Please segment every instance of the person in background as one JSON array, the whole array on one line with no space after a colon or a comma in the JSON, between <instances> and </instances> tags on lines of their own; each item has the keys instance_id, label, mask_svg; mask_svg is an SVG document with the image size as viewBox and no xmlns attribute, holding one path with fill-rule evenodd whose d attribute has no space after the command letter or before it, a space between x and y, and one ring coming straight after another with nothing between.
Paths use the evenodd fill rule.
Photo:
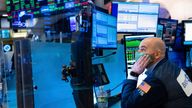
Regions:
<instances>
[{"instance_id":1,"label":"person in background","mask_svg":"<svg viewBox=\"0 0 192 108\"><path fill-rule=\"evenodd\" d=\"M132 68L130 72L128 72L128 76L123 85L121 99L121 107L124 108L192 108L192 83L191 81L185 72L175 64L171 63L165 56L166 52L166 48L165 44L161 39L154 37L152 38L146 38L140 43L138 52L142 55L135 63L132 67ZM142 81L140 85L137 86L138 76L143 73L145 73L148 76ZM144 71L146 68L145 72Z\"/></svg>"}]
</instances>

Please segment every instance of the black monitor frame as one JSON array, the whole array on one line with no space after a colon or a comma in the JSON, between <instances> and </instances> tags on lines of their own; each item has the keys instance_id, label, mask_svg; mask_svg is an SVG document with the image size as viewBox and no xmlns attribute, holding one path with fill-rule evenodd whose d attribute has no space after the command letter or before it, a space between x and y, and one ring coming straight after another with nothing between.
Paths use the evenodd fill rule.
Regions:
<instances>
[{"instance_id":1,"label":"black monitor frame","mask_svg":"<svg viewBox=\"0 0 192 108\"><path fill-rule=\"evenodd\" d=\"M174 19L159 18L158 20L158 24L160 24L164 26L163 35L162 40L164 40L165 44L168 46L173 46L175 44L175 40L177 31L178 20ZM175 23L175 28L174 28L170 27L172 28L168 27L171 26L167 23ZM171 30L171 32L170 34L168 30L170 29L175 29L173 30L175 31ZM168 33L167 37L166 35L165 37L166 33Z\"/></svg>"},{"instance_id":2,"label":"black monitor frame","mask_svg":"<svg viewBox=\"0 0 192 108\"><path fill-rule=\"evenodd\" d=\"M107 75L104 67L102 63L98 63L100 64L93 64L92 67L93 78L94 86L96 87L104 85L111 83L110 82Z\"/></svg>"},{"instance_id":3,"label":"black monitor frame","mask_svg":"<svg viewBox=\"0 0 192 108\"><path fill-rule=\"evenodd\" d=\"M185 40L185 36L186 38L185 34L186 30L184 29L186 28L185 25L187 23L191 23L192 25L192 20L183 20L182 23L183 31L184 39L183 44L189 46L191 46L192 44L192 40L188 41ZM191 35L191 37L192 37L192 36Z\"/></svg>"}]
</instances>

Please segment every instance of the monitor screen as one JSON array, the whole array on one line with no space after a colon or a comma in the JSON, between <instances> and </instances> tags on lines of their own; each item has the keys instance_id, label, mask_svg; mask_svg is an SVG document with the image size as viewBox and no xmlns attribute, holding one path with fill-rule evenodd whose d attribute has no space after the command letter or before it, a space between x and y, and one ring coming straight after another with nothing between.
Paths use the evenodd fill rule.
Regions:
<instances>
[{"instance_id":1,"label":"monitor screen","mask_svg":"<svg viewBox=\"0 0 192 108\"><path fill-rule=\"evenodd\" d=\"M166 45L171 46L175 44L175 40L177 28L178 20L170 19L159 18L158 23L159 24L163 25L164 26L164 30L162 39L163 39Z\"/></svg>"},{"instance_id":2,"label":"monitor screen","mask_svg":"<svg viewBox=\"0 0 192 108\"><path fill-rule=\"evenodd\" d=\"M93 12L92 21L92 47L95 48L117 48L117 22L116 17L110 15L106 13L96 10Z\"/></svg>"},{"instance_id":3,"label":"monitor screen","mask_svg":"<svg viewBox=\"0 0 192 108\"><path fill-rule=\"evenodd\" d=\"M155 33L157 29L157 25L159 9L159 4L144 3L134 2L113 2L112 5L112 15L117 17L117 32L122 33L140 32L145 33Z\"/></svg>"},{"instance_id":4,"label":"monitor screen","mask_svg":"<svg viewBox=\"0 0 192 108\"><path fill-rule=\"evenodd\" d=\"M33 14L35 18L36 17L43 16L43 15L47 15L47 12L52 15L59 14L71 11L75 11L75 7L77 10L77 8L88 5L88 0L6 0L6 7L8 15L9 20L10 19L14 18L18 18L19 12L21 11L25 11L27 15L28 14Z\"/></svg>"},{"instance_id":5,"label":"monitor screen","mask_svg":"<svg viewBox=\"0 0 192 108\"><path fill-rule=\"evenodd\" d=\"M184 45L192 45L192 30L191 32L192 28L192 21L190 20L186 21L183 21L184 29Z\"/></svg>"},{"instance_id":6,"label":"monitor screen","mask_svg":"<svg viewBox=\"0 0 192 108\"><path fill-rule=\"evenodd\" d=\"M0 18L0 28L5 29L10 28L10 21L7 20L7 18Z\"/></svg>"},{"instance_id":7,"label":"monitor screen","mask_svg":"<svg viewBox=\"0 0 192 108\"><path fill-rule=\"evenodd\" d=\"M158 24L156 35L156 37L157 37L162 39L163 38L163 34L164 26L160 24Z\"/></svg>"},{"instance_id":8,"label":"monitor screen","mask_svg":"<svg viewBox=\"0 0 192 108\"><path fill-rule=\"evenodd\" d=\"M104 85L111 83L110 82L107 75L105 71L104 65L100 63L101 64L93 64L92 67L93 76L94 86L96 87Z\"/></svg>"},{"instance_id":9,"label":"monitor screen","mask_svg":"<svg viewBox=\"0 0 192 108\"><path fill-rule=\"evenodd\" d=\"M70 31L73 32L77 31L76 20L76 16L72 16L69 18L70 24Z\"/></svg>"},{"instance_id":10,"label":"monitor screen","mask_svg":"<svg viewBox=\"0 0 192 108\"><path fill-rule=\"evenodd\" d=\"M147 34L145 35L125 35L124 38L124 45L125 51L124 49L125 53L125 58L126 62L125 60L126 66L126 72L130 71L133 64L135 63L136 59L138 53L137 52L139 48L139 46L141 42L144 38L153 37L156 35L152 34Z\"/></svg>"},{"instance_id":11,"label":"monitor screen","mask_svg":"<svg viewBox=\"0 0 192 108\"><path fill-rule=\"evenodd\" d=\"M0 38L10 38L10 30L8 29L4 29L0 30Z\"/></svg>"}]
</instances>

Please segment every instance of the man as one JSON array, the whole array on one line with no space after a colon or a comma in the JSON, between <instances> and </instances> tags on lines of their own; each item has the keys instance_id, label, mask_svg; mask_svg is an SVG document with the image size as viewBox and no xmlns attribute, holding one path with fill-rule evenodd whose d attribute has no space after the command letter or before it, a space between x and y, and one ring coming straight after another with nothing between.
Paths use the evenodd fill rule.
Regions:
<instances>
[{"instance_id":1,"label":"man","mask_svg":"<svg viewBox=\"0 0 192 108\"><path fill-rule=\"evenodd\" d=\"M143 54L135 63L132 68L132 71L128 73L128 76L124 83L122 90L122 97L121 104L122 108L192 108L192 83L187 75L184 71L174 64L173 64L165 58L165 54L166 50L164 42L161 39L153 37L154 38L147 38L143 40L140 44L138 52ZM147 76L143 81L138 87L136 87L138 76L143 73L145 69L147 70L145 73Z\"/></svg>"}]
</instances>

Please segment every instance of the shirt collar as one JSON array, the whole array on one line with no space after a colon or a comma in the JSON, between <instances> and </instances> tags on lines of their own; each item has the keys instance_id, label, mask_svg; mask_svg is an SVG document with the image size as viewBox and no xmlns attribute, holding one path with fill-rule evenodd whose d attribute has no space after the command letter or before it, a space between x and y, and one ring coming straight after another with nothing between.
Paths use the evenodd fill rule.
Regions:
<instances>
[{"instance_id":1,"label":"shirt collar","mask_svg":"<svg viewBox=\"0 0 192 108\"><path fill-rule=\"evenodd\" d=\"M162 59L160 59L160 60L148 68L147 69L146 74L147 74L151 73L156 66Z\"/></svg>"}]
</instances>

